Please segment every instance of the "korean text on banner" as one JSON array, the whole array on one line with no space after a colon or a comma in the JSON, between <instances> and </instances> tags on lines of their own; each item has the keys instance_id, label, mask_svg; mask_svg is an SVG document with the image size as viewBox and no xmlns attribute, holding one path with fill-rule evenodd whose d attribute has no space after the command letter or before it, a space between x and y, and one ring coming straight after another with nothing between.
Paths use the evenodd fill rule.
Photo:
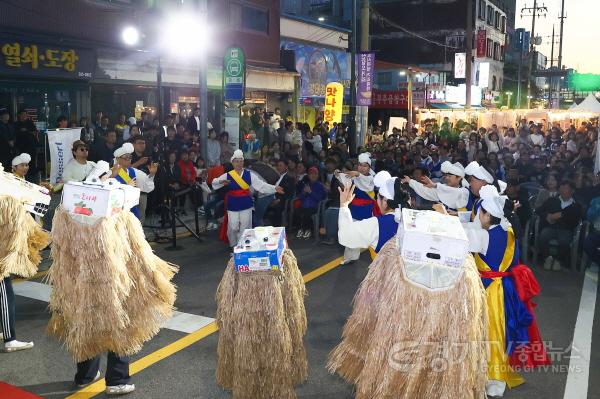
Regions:
<instances>
[{"instance_id":1,"label":"korean text on banner","mask_svg":"<svg viewBox=\"0 0 600 399\"><path fill-rule=\"evenodd\" d=\"M343 98L344 88L341 83L334 82L330 83L326 86L325 103L324 120L330 124L334 122L339 123L341 122L343 109Z\"/></svg>"},{"instance_id":2,"label":"korean text on banner","mask_svg":"<svg viewBox=\"0 0 600 399\"><path fill-rule=\"evenodd\" d=\"M375 60L375 53L371 52L361 52L356 55L357 75L357 105L362 106L368 106L372 105L372 91Z\"/></svg>"},{"instance_id":3,"label":"korean text on banner","mask_svg":"<svg viewBox=\"0 0 600 399\"><path fill-rule=\"evenodd\" d=\"M81 131L82 128L74 128L72 129L67 129L51 130L47 131L51 164L50 171L50 180L51 184L56 184L62 180L65 166L73 158L71 150L73 142L80 139Z\"/></svg>"},{"instance_id":4,"label":"korean text on banner","mask_svg":"<svg viewBox=\"0 0 600 399\"><path fill-rule=\"evenodd\" d=\"M465 79L466 77L466 53L455 53L455 65L454 78L459 79Z\"/></svg>"}]
</instances>

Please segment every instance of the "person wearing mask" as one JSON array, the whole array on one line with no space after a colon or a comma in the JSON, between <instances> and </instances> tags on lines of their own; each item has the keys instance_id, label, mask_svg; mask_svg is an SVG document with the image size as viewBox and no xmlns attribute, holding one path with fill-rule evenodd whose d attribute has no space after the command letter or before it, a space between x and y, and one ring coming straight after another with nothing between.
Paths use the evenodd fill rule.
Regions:
<instances>
[{"instance_id":1,"label":"person wearing mask","mask_svg":"<svg viewBox=\"0 0 600 399\"><path fill-rule=\"evenodd\" d=\"M207 167L211 167L216 166L221 164L221 145L217 138L216 130L210 128L209 132L207 146Z\"/></svg>"},{"instance_id":2,"label":"person wearing mask","mask_svg":"<svg viewBox=\"0 0 600 399\"><path fill-rule=\"evenodd\" d=\"M63 182L83 182L96 166L94 162L88 160L89 150L88 146L83 140L78 140L73 143L71 150L73 157L66 165L63 174Z\"/></svg>"},{"instance_id":3,"label":"person wearing mask","mask_svg":"<svg viewBox=\"0 0 600 399\"><path fill-rule=\"evenodd\" d=\"M18 152L29 154L30 158L33 162L29 166L29 170L27 176L27 180L35 183L38 180L36 176L38 171L36 163L37 147L39 143L38 132L37 128L28 116L26 110L20 110L17 117L18 118L14 125L15 137L15 145Z\"/></svg>"},{"instance_id":4,"label":"person wearing mask","mask_svg":"<svg viewBox=\"0 0 600 399\"><path fill-rule=\"evenodd\" d=\"M312 235L313 225L313 215L315 215L318 209L319 204L326 196L326 192L324 186L319 180L319 172L317 168L313 166L308 169L308 178L303 181L298 197L300 204L299 212L300 220L300 226L296 238L310 239Z\"/></svg>"},{"instance_id":5,"label":"person wearing mask","mask_svg":"<svg viewBox=\"0 0 600 399\"><path fill-rule=\"evenodd\" d=\"M230 160L233 166L233 170L220 176L212 181L212 189L217 190L225 186L229 187L225 200L226 211L227 210L220 237L223 240L227 239L230 247L236 246L244 230L252 227L252 210L254 205L250 188L264 194L273 194L275 193L284 194L283 188L279 186L274 186L266 183L258 179L253 179L249 170L244 168L244 153L240 150L235 150Z\"/></svg>"},{"instance_id":6,"label":"person wearing mask","mask_svg":"<svg viewBox=\"0 0 600 399\"><path fill-rule=\"evenodd\" d=\"M549 365L550 361L545 351L537 326L534 321L533 304L522 300L516 287L527 292L529 286L539 286L529 267L519 264L519 246L509 219L513 218L513 203L505 196L501 196L494 185L482 186L479 192L481 203L478 214L478 223L470 222L463 225L469 244L469 251L473 253L487 296L489 330L490 351L488 362L486 392L489 397L503 397L506 387L513 388L526 382L513 368L525 364L531 367ZM531 293L530 298L539 293Z\"/></svg>"},{"instance_id":7,"label":"person wearing mask","mask_svg":"<svg viewBox=\"0 0 600 399\"><path fill-rule=\"evenodd\" d=\"M340 195L340 206L338 220L338 239L340 244L352 248L369 248L373 259L383 246L386 243L396 235L401 217L401 211L403 207L409 207L409 195L401 188L400 179L393 177L386 171L381 171L374 178L375 184L378 188L377 203L378 207L381 211L381 215L359 220L354 220L349 207L354 195L354 185L348 185L338 188Z\"/></svg>"},{"instance_id":8,"label":"person wearing mask","mask_svg":"<svg viewBox=\"0 0 600 399\"><path fill-rule=\"evenodd\" d=\"M109 130L94 146L92 153L93 155L92 159L96 162L102 160L109 163L113 161L114 155L113 157L114 151L118 148L117 139L117 133L113 130Z\"/></svg>"},{"instance_id":9,"label":"person wearing mask","mask_svg":"<svg viewBox=\"0 0 600 399\"><path fill-rule=\"evenodd\" d=\"M6 172L10 171L11 160L12 160L15 150L15 134L13 125L10 122L10 113L6 110L2 110L0 113L0 162L4 167Z\"/></svg>"},{"instance_id":10,"label":"person wearing mask","mask_svg":"<svg viewBox=\"0 0 600 399\"><path fill-rule=\"evenodd\" d=\"M559 185L558 196L548 198L538 210L541 220L542 225L538 241L538 247L541 253L541 258L545 259L543 267L547 270L561 271L560 254L566 254L570 253L569 248L573 238L575 228L580 222L582 218L583 212L580 204L573 199L573 194L575 190L575 184L569 180L563 180ZM549 243L554 240L558 242L558 248L554 247Z\"/></svg>"},{"instance_id":11,"label":"person wearing mask","mask_svg":"<svg viewBox=\"0 0 600 399\"><path fill-rule=\"evenodd\" d=\"M465 211L469 200L469 195L468 184L465 179L465 168L459 163L451 163L447 161L441 165L441 170L443 174L443 183L435 183L425 176L422 177L420 182L412 179L406 175L402 180L402 184L407 184L414 190L417 195L429 201L440 202L448 209L448 213L456 215L458 211Z\"/></svg>"},{"instance_id":12,"label":"person wearing mask","mask_svg":"<svg viewBox=\"0 0 600 399\"><path fill-rule=\"evenodd\" d=\"M154 190L154 177L157 171L158 165L153 163L148 168L149 173L147 174L131 166L132 155L134 151L134 146L130 143L125 143L114 152L115 163L112 169L112 177L114 178L122 184L127 184L139 188L142 193L148 193ZM138 219L142 220L139 205L134 206L131 211Z\"/></svg>"}]
</instances>

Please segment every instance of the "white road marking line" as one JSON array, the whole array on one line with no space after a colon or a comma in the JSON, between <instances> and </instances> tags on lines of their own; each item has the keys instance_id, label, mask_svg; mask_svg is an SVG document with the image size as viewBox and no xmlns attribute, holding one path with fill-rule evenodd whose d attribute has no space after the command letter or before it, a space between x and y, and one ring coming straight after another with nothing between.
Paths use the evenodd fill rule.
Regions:
<instances>
[{"instance_id":1,"label":"white road marking line","mask_svg":"<svg viewBox=\"0 0 600 399\"><path fill-rule=\"evenodd\" d=\"M172 318L164 323L162 327L168 329L185 333L191 333L209 324L215 320L213 318L175 311ZM51 292L52 288L49 285L36 282L26 281L14 285L15 296L17 295L46 302L49 302Z\"/></svg>"},{"instance_id":2,"label":"white road marking line","mask_svg":"<svg viewBox=\"0 0 600 399\"><path fill-rule=\"evenodd\" d=\"M576 322L570 357L567 380L565 390L564 399L583 398L588 398L588 393L589 375L593 325L597 291L598 273L588 272L585 275L583 285L579 309Z\"/></svg>"}]
</instances>

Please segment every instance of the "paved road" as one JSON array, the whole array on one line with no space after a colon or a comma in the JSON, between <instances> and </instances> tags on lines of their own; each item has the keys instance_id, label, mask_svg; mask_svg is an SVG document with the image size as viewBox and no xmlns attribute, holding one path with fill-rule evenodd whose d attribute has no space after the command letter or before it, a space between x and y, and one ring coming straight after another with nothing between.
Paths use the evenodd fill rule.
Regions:
<instances>
[{"instance_id":1,"label":"paved road","mask_svg":"<svg viewBox=\"0 0 600 399\"><path fill-rule=\"evenodd\" d=\"M230 394L220 389L215 383L216 351L218 333L213 333L211 322L216 310L214 295L228 257L228 251L224 245L208 238L201 244L188 237L179 242L185 247L180 251L166 251L164 244L153 246L160 256L181 266L175 281L179 287L176 305L179 313L177 320L168 325L136 355L132 357L136 392L128 396L132 399L193 398L230 398ZM544 293L538 298L538 320L544 340L551 343L555 363L552 369L526 374L527 383L507 393L505 398L548 399L583 399L586 385L585 367L589 358L589 374L588 398L600 398L600 306L590 313L591 303L585 303L579 312L585 275L569 272L549 272L535 270ZM306 300L307 313L309 322L306 343L310 369L308 381L296 389L299 398L321 398L342 399L354 397L352 387L336 376L328 374L325 368L327 355L340 339L341 330L351 310L351 300L366 273L369 262L368 255L364 253L361 260L351 265L333 268L307 284L309 295ZM17 284L17 322L19 338L35 340L35 348L29 351L0 355L0 380L19 387L45 398L64 398L77 392L73 385L74 365L67 352L54 340L45 335L44 330L49 318L44 288L39 279ZM340 257L342 249L316 245L311 241L290 239L290 245L298 258L301 271L305 274ZM591 355L585 354L585 348L573 350L574 359L568 358L579 314L578 338L584 345L593 319ZM584 299L594 297L597 286L597 275L588 275ZM81 392L72 397L105 397L103 393L95 395ZM568 378L574 390L564 396ZM578 369L568 373L569 362ZM159 355L149 360L147 354Z\"/></svg>"}]
</instances>

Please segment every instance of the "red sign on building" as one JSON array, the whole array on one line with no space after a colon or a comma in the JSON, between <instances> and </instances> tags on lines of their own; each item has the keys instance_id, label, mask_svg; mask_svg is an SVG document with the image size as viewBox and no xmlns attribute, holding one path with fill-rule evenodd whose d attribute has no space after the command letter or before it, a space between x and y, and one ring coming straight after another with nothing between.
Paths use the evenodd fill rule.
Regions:
<instances>
[{"instance_id":1,"label":"red sign on building","mask_svg":"<svg viewBox=\"0 0 600 399\"><path fill-rule=\"evenodd\" d=\"M373 102L370 108L387 109L408 109L408 104L407 91L393 90L373 90Z\"/></svg>"},{"instance_id":2,"label":"red sign on building","mask_svg":"<svg viewBox=\"0 0 600 399\"><path fill-rule=\"evenodd\" d=\"M486 57L487 35L487 31L484 29L480 29L477 33L477 56L478 58L482 58Z\"/></svg>"}]
</instances>

